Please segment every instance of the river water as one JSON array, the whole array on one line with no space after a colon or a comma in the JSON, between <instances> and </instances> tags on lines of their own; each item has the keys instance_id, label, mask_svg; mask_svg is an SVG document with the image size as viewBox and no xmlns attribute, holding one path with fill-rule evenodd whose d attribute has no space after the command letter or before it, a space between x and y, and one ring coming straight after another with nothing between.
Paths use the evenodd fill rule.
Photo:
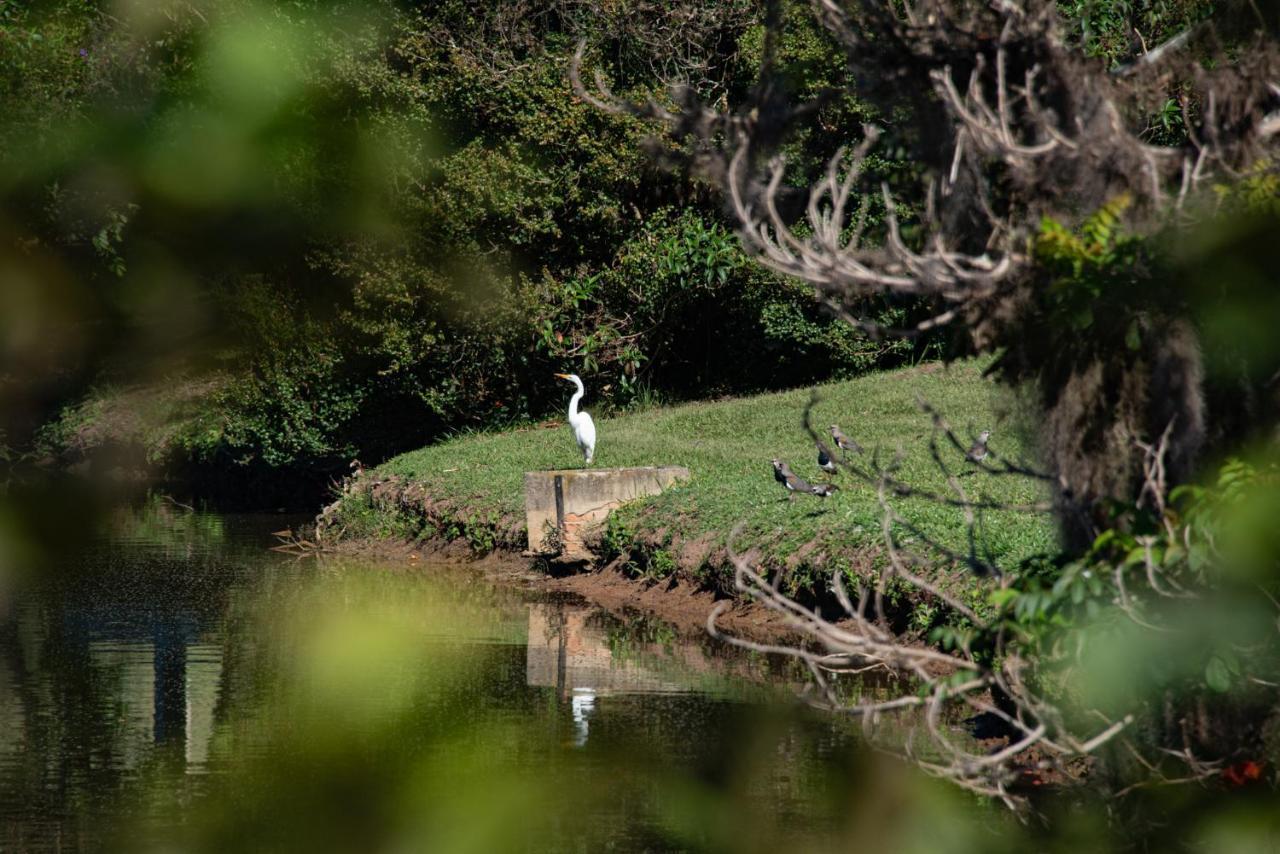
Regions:
<instances>
[{"instance_id":1,"label":"river water","mask_svg":"<svg viewBox=\"0 0 1280 854\"><path fill-rule=\"evenodd\" d=\"M611 616L586 604L486 581L465 567L390 568L353 562L298 560L268 551L281 518L196 513L157 501L118 513L91 549L39 584L0 600L0 851L128 850L133 851L327 850L342 851L778 850L823 850L848 838L850 805L864 802L872 762L848 722L804 712L793 696L797 676L785 663L724 648L705 637L679 637L662 623L639 616Z\"/></svg>"}]
</instances>

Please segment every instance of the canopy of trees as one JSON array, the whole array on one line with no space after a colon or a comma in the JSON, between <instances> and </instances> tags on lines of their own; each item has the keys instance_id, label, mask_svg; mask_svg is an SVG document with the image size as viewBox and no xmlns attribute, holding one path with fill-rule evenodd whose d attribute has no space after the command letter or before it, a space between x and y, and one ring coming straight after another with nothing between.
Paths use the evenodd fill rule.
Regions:
<instances>
[{"instance_id":1,"label":"canopy of trees","mask_svg":"<svg viewBox=\"0 0 1280 854\"><path fill-rule=\"evenodd\" d=\"M913 352L909 344L871 341L814 303L806 287L747 262L707 184L656 167L642 148L651 130L633 119L602 114L574 96L566 72L576 41L585 37L611 58L627 92L646 98L677 78L695 78L706 97L730 97L750 86L760 62L764 29L759 8L741 1L667 10L642 4L605 13L586 4L440 3L413 10L391 4L142 3L124 18L90 3L0 9L3 118L0 129L3 259L12 285L5 288L4 430L9 446L28 449L40 424L39 448L73 462L108 447L198 474L252 473L279 484L279 472L310 472L324 479L359 455L368 463L451 432L541 417L563 397L550 374L567 368L588 376L595 405L618 406L805 383L897 363ZM802 91L821 89L840 64L811 28L790 38L787 50L805 64L795 81ZM887 299L867 307L888 322L904 321L911 304Z\"/></svg>"}]
</instances>

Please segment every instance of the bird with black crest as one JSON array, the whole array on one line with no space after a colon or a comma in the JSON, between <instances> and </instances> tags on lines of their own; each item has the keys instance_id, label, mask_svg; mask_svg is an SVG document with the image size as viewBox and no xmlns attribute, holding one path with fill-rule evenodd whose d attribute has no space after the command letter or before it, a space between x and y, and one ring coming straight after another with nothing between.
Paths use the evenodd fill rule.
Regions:
<instances>
[{"instance_id":1,"label":"bird with black crest","mask_svg":"<svg viewBox=\"0 0 1280 854\"><path fill-rule=\"evenodd\" d=\"M788 491L787 500L791 500L794 493L811 493L812 487L809 483L795 474L786 462L776 458L771 461L775 480Z\"/></svg>"},{"instance_id":2,"label":"bird with black crest","mask_svg":"<svg viewBox=\"0 0 1280 854\"><path fill-rule=\"evenodd\" d=\"M825 484L813 485L796 475L785 462L778 459L772 459L774 479L788 491L787 500L792 500L795 494L807 494L816 496L824 499L829 497L839 488L832 484Z\"/></svg>"},{"instance_id":3,"label":"bird with black crest","mask_svg":"<svg viewBox=\"0 0 1280 854\"><path fill-rule=\"evenodd\" d=\"M828 478L833 477L837 470L837 465L823 445L820 442L817 446L817 462L820 469L827 474Z\"/></svg>"},{"instance_id":4,"label":"bird with black crest","mask_svg":"<svg viewBox=\"0 0 1280 854\"><path fill-rule=\"evenodd\" d=\"M984 430L979 435L966 454L965 461L973 463L980 463L989 455L987 444L992 432L988 430Z\"/></svg>"},{"instance_id":5,"label":"bird with black crest","mask_svg":"<svg viewBox=\"0 0 1280 854\"><path fill-rule=\"evenodd\" d=\"M841 450L843 457L847 457L847 454L851 452L857 454L862 453L862 448L857 442L842 432L838 425L831 425L830 432L836 447Z\"/></svg>"}]
</instances>

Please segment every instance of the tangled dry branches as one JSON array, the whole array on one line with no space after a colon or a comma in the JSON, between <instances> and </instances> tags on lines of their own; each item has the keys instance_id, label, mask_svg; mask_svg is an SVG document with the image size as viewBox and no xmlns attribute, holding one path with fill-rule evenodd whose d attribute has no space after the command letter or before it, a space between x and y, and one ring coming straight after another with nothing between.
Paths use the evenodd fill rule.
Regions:
<instances>
[{"instance_id":1,"label":"tangled dry branches","mask_svg":"<svg viewBox=\"0 0 1280 854\"><path fill-rule=\"evenodd\" d=\"M431 53L449 56L500 81L526 68L560 34L609 44L606 58L618 67L664 86L695 80L703 97L720 98L725 88L723 69L738 52L738 39L746 28L758 19L758 5L750 0L734 0L714 5L653 0L604 5L594 0L552 0L543 3L526 0L499 0L495 2L462 2L427 11L413 40L400 48L406 55L421 60Z\"/></svg>"},{"instance_id":2,"label":"tangled dry branches","mask_svg":"<svg viewBox=\"0 0 1280 854\"><path fill-rule=\"evenodd\" d=\"M1024 651L1018 634L947 591L928 568L952 566L975 572L995 591L1015 583L983 549L982 514L995 509L1057 512L1069 547L1083 552L1113 521L1105 507L1126 503L1161 520L1168 541L1194 536L1168 513L1168 491L1190 474L1206 431L1200 358L1194 327L1171 301L1115 294L1117 321L1078 328L1063 323L1031 249L1041 218L1051 216L1069 232L1107 204L1124 198L1117 230L1139 235L1194 220L1210 183L1232 179L1274 152L1280 131L1280 50L1261 28L1226 53L1208 22L1155 48L1123 69L1108 70L1065 45L1051 2L920 0L910 3L814 1L814 14L847 59L851 89L792 105L777 82L781 5L772 3L760 77L746 101L727 111L711 107L688 86L674 89L669 100L632 103L615 96L598 68L591 88L580 77L587 46L580 45L570 75L579 96L599 109L651 119L686 147L683 164L719 183L746 247L769 268L809 283L831 308L868 333L914 335L950 324L964 329L975 350L1002 352L1001 373L1013 382L1034 381L1043 400L1049 470L997 457L979 464L984 476L1032 478L1048 486L1055 501L1011 509L971 495L947 460L963 447L939 413L924 405L935 431L929 448L946 490L922 490L901 480L901 459L872 454L844 468L878 496L886 564L874 585L848 594L838 573L831 586L845 613L837 622L784 596L739 555L735 559L737 589L785 617L812 644L786 648L746 646L793 655L808 663L825 704L874 720L888 712L917 709L927 746L909 742L905 749L931 772L1017 806L1019 776L1028 770L1060 769L1110 750L1129 752L1148 772L1145 782L1205 778L1219 769L1181 723L1157 739L1158 758L1134 736L1135 722L1151 723L1149 709L1106 715L1096 709L1074 710L1047 686L1043 663ZM791 130L837 96L853 93L885 117L910 117L853 130L821 174L792 177L779 153ZM1163 633L1162 604L1191 597L1194 584L1169 573L1146 540L1147 558L1105 566L1107 605L1142 631ZM907 644L889 630L883 599L891 582L941 604L970 629L948 650ZM910 494L961 509L969 546L963 554L932 541L894 506ZM832 672L887 667L912 685L889 700L845 704L831 688ZM947 731L942 713L959 705L1004 722L1008 743L989 753ZM1180 81L1184 139L1154 146L1144 135L1155 97L1165 98L1173 79ZM906 329L886 329L857 314L868 296L910 299L930 310ZM909 150L922 183L890 183L874 159L884 137ZM1189 773L1165 775L1162 758L1176 759ZM1131 347L1124 330L1150 329ZM1248 677L1265 683L1271 676L1260 669Z\"/></svg>"},{"instance_id":3,"label":"tangled dry branches","mask_svg":"<svg viewBox=\"0 0 1280 854\"><path fill-rule=\"evenodd\" d=\"M851 476L874 489L882 511L882 540L888 560L872 587L861 583L851 597L840 570L832 575L831 588L844 611L836 622L784 595L737 552L731 552L738 592L779 614L812 645L766 645L722 634L716 623L726 604L709 615L708 630L733 644L758 651L786 654L804 661L812 673L822 707L861 717L869 733L884 714L916 710L917 729L900 749L926 771L1021 810L1027 803L1018 786L1027 773L1063 769L1070 761L1086 757L1116 737L1134 721L1132 716L1109 722L1086 734L1075 734L1052 704L1029 690L1020 673L1026 664L1015 654L1005 654L1005 638L979 614L926 575L939 565L966 567L1000 585L1001 570L980 555L978 514L991 509L1046 513L1048 505L1011 505L969 497L946 458L945 445L962 458L964 447L939 412L923 400L919 405L934 423L929 452L952 492L948 494L913 488L898 478L901 454L882 464L877 450L864 461L844 460L838 463ZM890 629L884 601L887 588L896 579L944 606L980 632L996 631L998 667L990 666L991 656L961 643L950 651L906 641ZM971 550L961 555L930 539L894 508L894 500L911 494L962 509ZM859 673L877 667L904 678L903 689L891 698L850 704L842 700L831 681L832 673ZM943 721L958 704L974 715L989 715L1002 722L1009 733L1008 743L994 751L983 751L973 740L953 732ZM989 462L977 463L986 474L1041 479L1046 477L1021 461L1007 460L993 452ZM804 414L804 427L821 447L823 440L809 425L813 399ZM912 548L900 541L903 531L912 538Z\"/></svg>"},{"instance_id":4,"label":"tangled dry branches","mask_svg":"<svg viewBox=\"0 0 1280 854\"><path fill-rule=\"evenodd\" d=\"M1137 781L1117 788L1118 795L1146 786L1202 781L1223 774L1225 755L1206 756L1206 747L1187 717L1153 744L1151 710L1139 700L1121 714L1079 707L1062 674L1088 665L1078 658L1079 640L1066 640L1052 661L1025 644L1025 626L1014 626L1006 612L979 611L949 589L939 567L978 574L989 592L1008 588L1015 579L983 554L981 515L988 510L1044 511L1036 505L1004 505L970 496L956 470L965 448L940 412L923 400L918 405L933 423L929 452L950 493L915 490L899 479L900 454L884 464L878 451L836 463L850 476L873 490L880 506L885 563L873 580L862 580L851 593L843 569L833 572L830 588L842 611L835 618L786 596L741 554L731 550L737 591L781 616L807 642L790 645L767 645L723 634L716 624L727 603L709 614L708 631L735 645L757 651L792 656L807 664L816 687L815 706L860 717L871 735L885 715L907 713L910 733L903 744L872 742L905 756L929 773L986 796L998 798L1021 813L1029 806L1026 781L1071 780L1101 756L1119 754L1142 770ZM1210 580L1195 586L1160 561L1155 535L1134 538L1144 552L1144 559L1095 564L1111 570L1111 585L1102 591L1106 604L1138 628L1167 638L1192 632L1164 605L1193 606L1216 594ZM966 627L947 647L906 640L893 630L885 602L889 586L904 583L917 599L935 602ZM970 550L961 554L930 539L895 508L896 500L910 494L961 509ZM888 697L849 701L838 691L839 676L881 670L898 677ZM992 449L988 459L976 464L987 477L1029 478L1043 483L1047 476L1023 462L1005 459ZM959 713L988 718L1004 731L1004 743L987 747L953 725ZM1211 535L1159 504L1159 516L1169 539L1190 546L1193 540L1212 542ZM1161 481L1168 431L1159 442L1143 445L1152 497L1167 495ZM1273 658L1265 655L1244 668L1251 685L1277 687L1268 668ZM812 399L802 422L812 439L822 447L824 439L809 425ZM1271 650L1280 637L1263 639ZM1084 623L1065 631L1088 631ZM1170 774L1169 762L1181 770Z\"/></svg>"},{"instance_id":5,"label":"tangled dry branches","mask_svg":"<svg viewBox=\"0 0 1280 854\"><path fill-rule=\"evenodd\" d=\"M1052 477L1056 512L1069 549L1081 550L1110 524L1109 502L1132 502L1144 485L1136 437L1150 444L1170 425L1163 485L1173 487L1193 474L1215 414L1207 412L1200 342L1186 302L1143 261L1125 262L1123 274L1145 286L1111 283L1099 294L1109 302L1085 322L1061 298L1065 284L1036 253L1045 218L1070 235L1106 209L1108 234L1133 238L1188 226L1214 207L1208 188L1275 158L1280 128L1280 48L1264 29L1235 41L1230 54L1216 39L1211 21L1158 47L1125 68L1109 71L1064 43L1051 2L931 0L894 4L873 0L815 0L813 12L847 61L848 86L794 105L779 78L782 7L773 3L759 78L748 98L728 111L711 107L689 87L676 87L667 101L630 102L615 96L598 68L591 88L580 78L587 45L581 44L569 74L580 96L599 109L651 119L683 147L664 155L720 184L745 246L766 267L808 283L831 310L871 336L914 336L950 327L959 350L999 353L994 373L1009 384L1029 386L1040 397L1046 461ZM792 174L780 153L800 125L813 124L826 105L850 94L872 105L885 124L831 129L843 145L818 174ZM1145 136L1153 110L1170 92L1176 80L1186 134L1178 142L1154 146ZM911 306L912 320L890 329L866 316L866 308L887 302ZM885 147L906 152L911 169L886 169L876 152Z\"/></svg>"},{"instance_id":6,"label":"tangled dry branches","mask_svg":"<svg viewBox=\"0 0 1280 854\"><path fill-rule=\"evenodd\" d=\"M923 135L914 152L926 170L925 187L898 187L925 210L920 234L904 235L893 190L883 181L871 196L864 192L869 154L883 132L866 125L857 144L838 151L811 187L800 223L794 220L784 161L771 153L787 129L821 104L783 105L771 80L775 58L766 54L754 96L731 112L720 112L699 101L687 86L673 89L671 104L626 102L614 95L598 70L591 90L579 77L586 44L581 44L570 73L579 95L600 109L653 119L693 145L692 165L722 184L746 244L768 267L811 283L837 309L871 293L926 298L937 310L909 329L886 330L862 318L849 318L871 333L915 334L991 311L993 298L1024 278L1028 267L1027 230L1044 213L1092 210L1122 192L1136 200L1135 218L1183 210L1191 197L1210 180L1235 173L1272 149L1280 124L1280 65L1273 43L1260 39L1250 47L1249 61L1208 71L1179 55L1189 38L1174 39L1119 73L1111 73L1063 44L1051 3L1015 4L998 0L973 6L930 0L896 6L868 0L851 9L823 0L815 3L817 18L845 52L861 97L868 97L886 113L911 101ZM1202 105L1182 147L1151 146L1141 138L1143 105L1174 65L1195 82L1195 102ZM868 214L883 216L883 234L864 244Z\"/></svg>"}]
</instances>

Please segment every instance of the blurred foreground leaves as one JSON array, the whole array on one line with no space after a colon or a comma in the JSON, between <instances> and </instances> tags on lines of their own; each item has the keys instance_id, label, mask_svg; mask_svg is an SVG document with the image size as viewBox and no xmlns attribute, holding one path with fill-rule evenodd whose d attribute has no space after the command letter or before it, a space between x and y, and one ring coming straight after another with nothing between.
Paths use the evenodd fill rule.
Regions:
<instances>
[{"instance_id":1,"label":"blurred foreground leaves","mask_svg":"<svg viewBox=\"0 0 1280 854\"><path fill-rule=\"evenodd\" d=\"M897 761L847 749L849 741L791 705L728 704L715 707L715 718L679 727L680 718L656 713L599 717L584 745L572 738L574 721L548 690L525 684L524 656L512 662L502 639L521 640L523 609L514 609L520 624L495 623L495 603L463 586L442 596L442 587L350 564L323 569L324 576L298 588L275 583L242 614L262 637L247 655L228 662L227 716L215 735L214 753L229 760L228 777L216 780L206 802L196 804L187 829L162 844L166 850L446 851L451 852L597 850L826 851L854 846L886 851L1017 850L1013 819L921 779Z\"/></svg>"}]
</instances>

